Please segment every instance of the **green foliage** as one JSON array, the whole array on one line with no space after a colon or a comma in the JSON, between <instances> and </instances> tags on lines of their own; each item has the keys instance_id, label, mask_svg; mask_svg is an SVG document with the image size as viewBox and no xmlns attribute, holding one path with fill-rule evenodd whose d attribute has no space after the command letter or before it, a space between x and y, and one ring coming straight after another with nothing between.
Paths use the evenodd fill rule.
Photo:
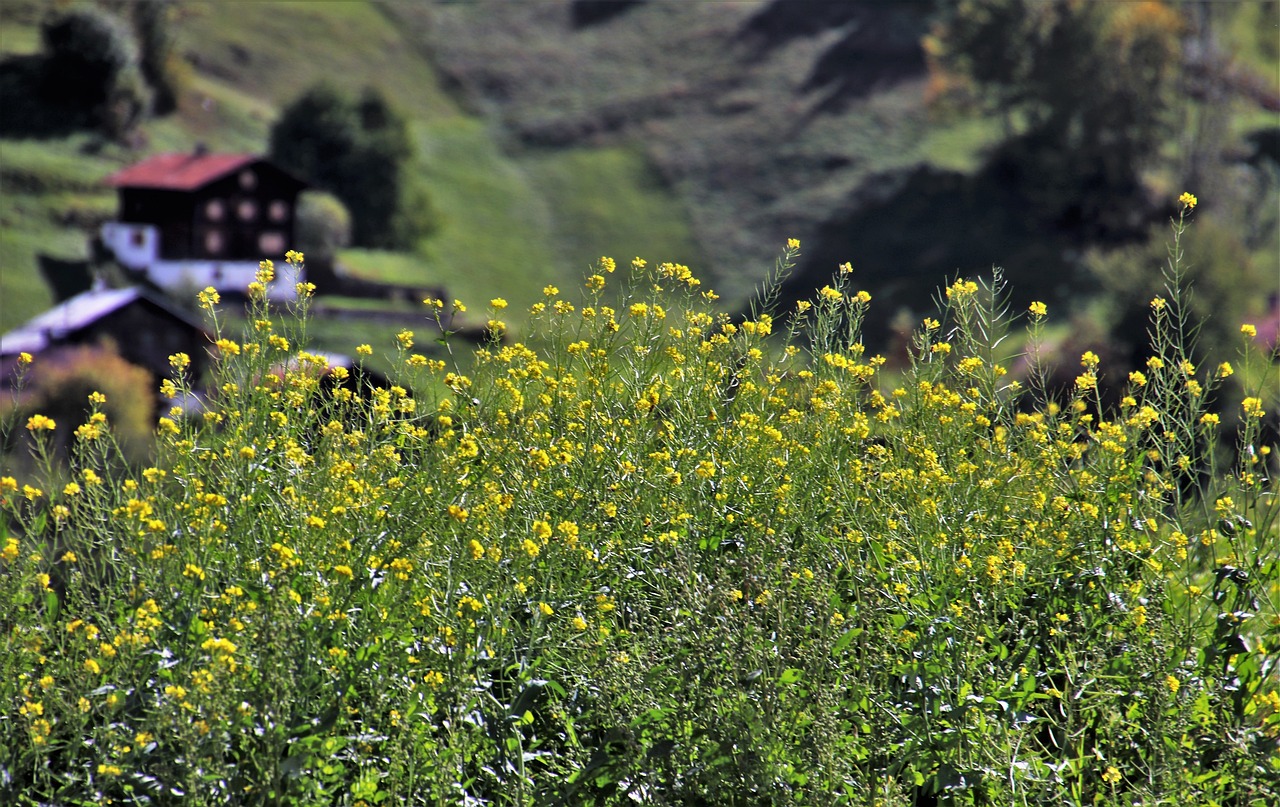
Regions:
<instances>
[{"instance_id":1,"label":"green foliage","mask_svg":"<svg viewBox=\"0 0 1280 807\"><path fill-rule=\"evenodd\" d=\"M1158 1L1118 4L1016 0L966 0L949 8L929 44L938 64L973 81L981 95L1011 123L1019 120L1020 136L1008 143L1006 157L1042 214L1079 226L1124 220L1125 209L1141 201L1139 175L1165 142L1180 57L1179 37L1183 23L1177 12Z\"/></svg>"},{"instance_id":2,"label":"green foliage","mask_svg":"<svg viewBox=\"0 0 1280 807\"><path fill-rule=\"evenodd\" d=\"M305 191L299 196L296 223L296 248L314 260L331 261L339 250L350 245L352 228L350 212L337 197L327 193L315 191Z\"/></svg>"},{"instance_id":3,"label":"green foliage","mask_svg":"<svg viewBox=\"0 0 1280 807\"><path fill-rule=\"evenodd\" d=\"M182 72L179 66L179 59L174 50L174 40L171 24L171 16L174 5L173 0L134 0L130 5L130 17L139 44L139 66L142 75L152 90L152 112L163 115L173 111L177 108L178 80Z\"/></svg>"},{"instance_id":4,"label":"green foliage","mask_svg":"<svg viewBox=\"0 0 1280 807\"><path fill-rule=\"evenodd\" d=\"M42 71L45 97L53 102L92 117L111 135L120 136L132 129L145 113L149 99L140 73L137 45L129 30L114 16L90 7L72 10L49 18L42 27L41 34L46 56Z\"/></svg>"},{"instance_id":5,"label":"green foliage","mask_svg":"<svg viewBox=\"0 0 1280 807\"><path fill-rule=\"evenodd\" d=\"M53 418L60 426L54 439L42 444L52 455L62 461L70 459L76 442L74 436L78 427L89 422L90 394L96 392L106 395L106 402L94 409L103 413L112 426L98 428L104 436L110 433L118 459L139 467L152 457L153 445L153 427L155 416L154 380L146 370L128 363L109 347L83 346L48 352L29 374L29 384L17 401L0 407L11 410L5 416L14 422L23 421L31 414L40 413Z\"/></svg>"},{"instance_id":6,"label":"green foliage","mask_svg":"<svg viewBox=\"0 0 1280 807\"><path fill-rule=\"evenodd\" d=\"M0 703L0 797L31 801L176 800L194 803L778 804L1274 803L1280 759L1280 566L1274 454L1260 435L1263 399L1245 399L1238 457L1225 465L1196 448L1217 430L1207 406L1225 371L1189 365L1180 293L1152 309L1153 363L1112 410L1101 406L1098 361L1088 354L1069 400L1048 403L1013 381L998 356L1012 320L1000 282L956 281L939 296L940 312L915 330L909 367L895 374L860 341L870 295L854 291L847 270L793 311L770 311L773 283L748 321L716 316L696 276L679 264L617 266L602 258L577 296L546 287L527 343L503 343L505 300L488 303L490 337L465 372L421 351L409 330L395 340L396 386L369 390L305 349L306 299L291 322L276 327L258 295L243 334L217 334L216 396L197 420L160 419L154 468L108 477L99 441L87 439L65 478L0 476L6 531L0 538ZM64 426L27 421L38 455ZM1040 340L1045 311L1032 307L1028 339ZM443 302L428 309L446 335L451 320ZM164 383L167 394L189 391L182 374ZM798 254L793 242L778 263L781 278ZM214 294L201 304L222 321Z\"/></svg>"},{"instance_id":7,"label":"green foliage","mask_svg":"<svg viewBox=\"0 0 1280 807\"><path fill-rule=\"evenodd\" d=\"M270 136L270 156L283 167L297 173L321 189L336 194L351 212L354 244L378 248L412 248L431 231L435 224L429 200L410 169L415 155L406 120L391 108L380 92L367 88L358 100L350 99L329 84L316 85L285 107Z\"/></svg>"}]
</instances>

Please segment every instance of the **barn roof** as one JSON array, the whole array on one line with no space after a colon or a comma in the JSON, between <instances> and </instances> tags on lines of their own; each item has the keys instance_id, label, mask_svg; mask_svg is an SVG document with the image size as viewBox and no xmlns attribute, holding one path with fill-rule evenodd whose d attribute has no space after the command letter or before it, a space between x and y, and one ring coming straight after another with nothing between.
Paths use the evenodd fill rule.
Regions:
<instances>
[{"instance_id":1,"label":"barn roof","mask_svg":"<svg viewBox=\"0 0 1280 807\"><path fill-rule=\"evenodd\" d=\"M195 329L203 330L203 326L186 313L146 293L138 287L120 289L100 289L83 292L44 312L0 337L0 355L13 355L21 352L38 353L118 310L140 300L160 309L173 318Z\"/></svg>"},{"instance_id":2,"label":"barn roof","mask_svg":"<svg viewBox=\"0 0 1280 807\"><path fill-rule=\"evenodd\" d=\"M185 152L158 154L110 175L103 181L110 186L189 191L194 190L252 163L261 161L260 156L249 154L226 154Z\"/></svg>"}]
</instances>

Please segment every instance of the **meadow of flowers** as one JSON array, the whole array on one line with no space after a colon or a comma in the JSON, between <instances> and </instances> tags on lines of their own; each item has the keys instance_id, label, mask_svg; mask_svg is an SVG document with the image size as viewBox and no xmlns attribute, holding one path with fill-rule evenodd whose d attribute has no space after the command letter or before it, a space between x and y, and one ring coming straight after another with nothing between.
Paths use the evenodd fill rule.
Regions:
<instances>
[{"instance_id":1,"label":"meadow of flowers","mask_svg":"<svg viewBox=\"0 0 1280 807\"><path fill-rule=\"evenodd\" d=\"M1273 453L1260 439L1265 403L1256 391L1220 414L1214 396L1227 376L1258 378L1265 361L1242 333L1242 356L1195 365L1178 284L1178 220L1168 288L1152 301L1151 361L1124 379L1117 409L1101 405L1105 369L1087 352L1070 394L1047 396L1034 349L1049 315L1044 305L1008 312L999 280L953 282L915 333L909 364L896 369L863 349L858 326L871 301L846 265L811 301L774 311L772 284L746 321L714 313L713 297L683 265L603 260L575 293L548 287L519 343L504 337L503 300L488 304L490 340L462 363L399 334L397 387L367 390L305 349L306 307L276 318L263 302L273 269L264 261L245 333L227 333L214 293L200 297L217 329L215 393L202 417L162 417L153 466L132 468L116 460L100 395L79 427L36 415L23 422L42 473L0 481L0 803L11 804L957 804L1280 804L1280 537ZM188 357L175 355L166 394L189 392ZM74 428L74 452L65 464L48 453L52 434ZM427 318L443 322L463 304L426 300ZM1026 373L1011 373L1010 344L1024 345ZM791 241L778 263L783 274L800 247Z\"/></svg>"}]
</instances>

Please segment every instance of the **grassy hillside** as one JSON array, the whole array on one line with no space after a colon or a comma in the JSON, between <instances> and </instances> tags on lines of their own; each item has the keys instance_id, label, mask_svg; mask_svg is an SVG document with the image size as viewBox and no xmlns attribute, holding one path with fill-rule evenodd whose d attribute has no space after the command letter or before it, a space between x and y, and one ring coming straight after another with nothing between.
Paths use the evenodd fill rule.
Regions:
<instances>
[{"instance_id":1,"label":"grassy hillside","mask_svg":"<svg viewBox=\"0 0 1280 807\"><path fill-rule=\"evenodd\" d=\"M688 262L699 254L682 205L648 167L644 153L626 148L578 149L564 155L512 154L503 149L499 130L461 109L440 87L420 32L387 15L385 6L364 2L328 3L247 3L228 8L209 4L183 5L176 18L178 49L191 68L176 114L143 125L144 146L135 152L111 144L99 149L91 135L36 141L0 140L0 223L0 331L13 326L48 306L50 296L34 270L37 251L73 258L86 254L85 233L113 211L113 195L99 186L102 176L152 152L190 149L197 141L217 150L264 151L269 128L281 105L321 78L351 90L378 85L410 119L420 155L418 166L442 220L438 232L414 254L352 250L342 258L352 269L377 278L410 284L441 285L474 305L501 294L520 310L539 297L546 283L572 283L585 262L611 250L656 252ZM38 50L39 3L6 6L0 57Z\"/></svg>"}]
</instances>

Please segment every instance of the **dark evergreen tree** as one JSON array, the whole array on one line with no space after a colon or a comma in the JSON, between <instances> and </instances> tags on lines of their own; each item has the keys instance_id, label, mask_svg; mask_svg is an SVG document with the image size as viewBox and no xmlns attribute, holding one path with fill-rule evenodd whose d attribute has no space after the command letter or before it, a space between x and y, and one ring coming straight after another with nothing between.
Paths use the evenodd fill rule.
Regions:
<instances>
[{"instance_id":1,"label":"dark evergreen tree","mask_svg":"<svg viewBox=\"0 0 1280 807\"><path fill-rule=\"evenodd\" d=\"M314 86L286 107L280 120L271 128L270 155L278 164L339 198L350 212L354 245L378 248L410 248L430 230L430 222L420 209L407 209L407 203L416 197L410 168L415 155L406 120L375 89L366 89L359 99L353 99L327 84Z\"/></svg>"}]
</instances>

